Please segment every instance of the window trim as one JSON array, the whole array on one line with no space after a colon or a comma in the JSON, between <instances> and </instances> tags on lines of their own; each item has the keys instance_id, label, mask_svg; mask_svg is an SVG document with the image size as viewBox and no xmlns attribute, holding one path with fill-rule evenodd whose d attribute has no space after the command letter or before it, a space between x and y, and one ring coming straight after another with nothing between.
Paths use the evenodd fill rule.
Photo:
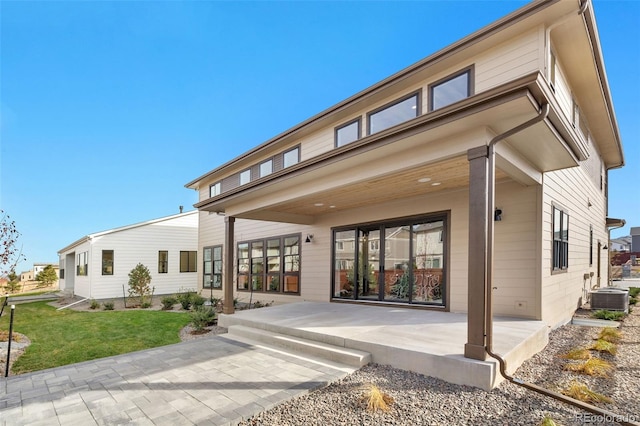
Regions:
<instances>
[{"instance_id":1,"label":"window trim","mask_svg":"<svg viewBox=\"0 0 640 426\"><path fill-rule=\"evenodd\" d=\"M202 259L203 275L202 288L205 289L221 290L223 281L222 282L224 264L223 263L223 245L220 244L218 245L207 246L203 247L203 254ZM205 253L207 249L211 250L211 273L206 273L206 262L207 264ZM217 287L212 284L215 282L214 277L220 275L220 285L221 286ZM220 260L216 261L214 256L216 248L220 250ZM220 273L215 272L215 263L220 261ZM206 276L210 275L210 286L205 285L206 281Z\"/></svg>"},{"instance_id":2,"label":"window trim","mask_svg":"<svg viewBox=\"0 0 640 426\"><path fill-rule=\"evenodd\" d=\"M222 192L222 181L217 181L209 186L209 197L212 198L221 194ZM218 187L218 191L214 194L212 193L213 188L217 186Z\"/></svg>"},{"instance_id":3,"label":"window trim","mask_svg":"<svg viewBox=\"0 0 640 426\"><path fill-rule=\"evenodd\" d=\"M371 111L367 112L366 116L367 124L367 136L371 135L371 118L372 116L392 107L411 98L416 97L416 116L408 120L419 117L422 113L422 88L414 91L401 97L391 101ZM395 124L385 129L375 132L376 133L383 131L401 124L406 122L405 120L404 122Z\"/></svg>"},{"instance_id":4,"label":"window trim","mask_svg":"<svg viewBox=\"0 0 640 426\"><path fill-rule=\"evenodd\" d=\"M270 175L274 173L274 158L270 158L263 161L258 164L258 170L259 178L262 178ZM271 167L269 172L265 174L262 173L262 166L266 164L270 162Z\"/></svg>"},{"instance_id":5,"label":"window trim","mask_svg":"<svg viewBox=\"0 0 640 426\"><path fill-rule=\"evenodd\" d=\"M438 109L444 108L460 101L456 101L451 104L435 109L434 108L434 89L439 86L464 74L468 74L468 83L467 94L466 99L474 95L475 91L475 66L473 64L433 82L428 85L428 104L427 108L428 112L432 112Z\"/></svg>"},{"instance_id":6,"label":"window trim","mask_svg":"<svg viewBox=\"0 0 640 426\"><path fill-rule=\"evenodd\" d=\"M197 272L197 249L196 251L192 250L181 250L180 252L180 256L179 261L180 259L179 272L182 273L190 273ZM183 270L182 259L183 253L188 253L187 256L187 270ZM194 265L194 270L190 270L191 263L190 258L192 253L194 254L195 258L193 263Z\"/></svg>"},{"instance_id":7,"label":"window trim","mask_svg":"<svg viewBox=\"0 0 640 426\"><path fill-rule=\"evenodd\" d=\"M110 276L114 275L114 265L115 261L114 256L114 250L102 250L101 253L101 275L106 276ZM111 271L110 273L106 272L105 263L105 254L110 252L111 254Z\"/></svg>"},{"instance_id":8,"label":"window trim","mask_svg":"<svg viewBox=\"0 0 640 426\"><path fill-rule=\"evenodd\" d=\"M334 130L334 147L336 148L347 145L361 139L362 135L362 116L358 116L358 117L335 127ZM344 128L354 124L357 124L357 138L354 140L346 143L342 145L338 145L338 132Z\"/></svg>"},{"instance_id":9,"label":"window trim","mask_svg":"<svg viewBox=\"0 0 640 426\"><path fill-rule=\"evenodd\" d=\"M242 186L248 184L252 181L251 176L251 169L249 168L242 171L238 174L239 184L239 186ZM245 182L243 182L243 175L247 175L248 176L248 180Z\"/></svg>"},{"instance_id":10,"label":"window trim","mask_svg":"<svg viewBox=\"0 0 640 426\"><path fill-rule=\"evenodd\" d=\"M300 145L296 145L296 146L282 152L282 168L285 169L293 166L301 162L300 161L301 154ZM288 165L285 163L286 155L291 152L297 150L297 159L295 163Z\"/></svg>"},{"instance_id":11,"label":"window trim","mask_svg":"<svg viewBox=\"0 0 640 426\"><path fill-rule=\"evenodd\" d=\"M160 274L164 274L168 273L169 254L169 250L159 250L158 253L158 273ZM160 257L161 253L166 253L166 260L162 261ZM163 264L164 262L165 269L163 272L161 269L161 264Z\"/></svg>"}]
</instances>

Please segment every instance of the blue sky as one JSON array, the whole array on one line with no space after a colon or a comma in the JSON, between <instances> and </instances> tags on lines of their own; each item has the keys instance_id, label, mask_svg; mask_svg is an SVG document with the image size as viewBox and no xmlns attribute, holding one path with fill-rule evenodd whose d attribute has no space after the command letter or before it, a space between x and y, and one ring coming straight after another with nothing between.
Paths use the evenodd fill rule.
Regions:
<instances>
[{"instance_id":1,"label":"blue sky","mask_svg":"<svg viewBox=\"0 0 640 426\"><path fill-rule=\"evenodd\" d=\"M17 269L26 270L35 262L57 262L57 250L87 234L177 213L179 204L189 211L197 200L195 192L184 188L184 184L260 143L524 5L522 1L301 2L9 1L0 1L0 205L17 223L26 260ZM626 156L626 168L610 172L610 216L625 218L631 226L640 226L640 196L631 187L637 185L640 166L640 87L637 71L640 67L640 1L595 0L595 9L607 72ZM629 226L612 234L627 235Z\"/></svg>"}]
</instances>

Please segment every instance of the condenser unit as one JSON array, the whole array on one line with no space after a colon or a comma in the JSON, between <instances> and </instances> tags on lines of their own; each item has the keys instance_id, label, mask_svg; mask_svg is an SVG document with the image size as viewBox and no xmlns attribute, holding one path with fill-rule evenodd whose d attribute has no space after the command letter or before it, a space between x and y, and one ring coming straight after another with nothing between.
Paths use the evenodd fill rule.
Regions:
<instances>
[{"instance_id":1,"label":"condenser unit","mask_svg":"<svg viewBox=\"0 0 640 426\"><path fill-rule=\"evenodd\" d=\"M629 306L629 294L627 289L612 287L604 287L596 290L590 293L591 299L591 310L601 310L622 311L628 314Z\"/></svg>"}]
</instances>

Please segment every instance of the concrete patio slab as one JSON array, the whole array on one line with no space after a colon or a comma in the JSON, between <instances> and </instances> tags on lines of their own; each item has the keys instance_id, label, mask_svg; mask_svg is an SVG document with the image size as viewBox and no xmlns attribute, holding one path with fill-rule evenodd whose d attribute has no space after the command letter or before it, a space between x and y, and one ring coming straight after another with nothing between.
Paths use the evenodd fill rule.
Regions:
<instances>
[{"instance_id":1,"label":"concrete patio slab","mask_svg":"<svg viewBox=\"0 0 640 426\"><path fill-rule=\"evenodd\" d=\"M227 328L237 325L265 330L276 333L370 353L374 363L389 365L442 379L457 384L465 384L489 390L498 385L501 381L496 360L479 361L463 357L464 345L467 338L467 315L462 313L357 304L302 302L251 310L239 311L231 315L220 315L219 323ZM501 317L495 317L494 322L494 350L507 360L508 369L511 373L526 360L545 347L548 342L548 327L540 321Z\"/></svg>"}]
</instances>

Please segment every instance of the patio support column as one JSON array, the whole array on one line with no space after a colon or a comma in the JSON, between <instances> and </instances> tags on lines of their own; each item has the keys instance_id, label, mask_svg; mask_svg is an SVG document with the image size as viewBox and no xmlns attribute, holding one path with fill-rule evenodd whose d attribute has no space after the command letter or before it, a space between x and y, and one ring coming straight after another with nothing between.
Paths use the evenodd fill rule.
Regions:
<instances>
[{"instance_id":1,"label":"patio support column","mask_svg":"<svg viewBox=\"0 0 640 426\"><path fill-rule=\"evenodd\" d=\"M224 267L223 274L224 278L223 291L223 314L233 314L234 312L233 294L234 258L234 249L235 217L231 216L225 216L225 222L224 251Z\"/></svg>"},{"instance_id":2,"label":"patio support column","mask_svg":"<svg viewBox=\"0 0 640 426\"><path fill-rule=\"evenodd\" d=\"M464 350L464 357L482 360L487 360L487 355L485 350L486 338L485 322L486 304L487 257L487 248L488 240L487 236L488 194L488 146L482 146L468 150L467 154L469 163L469 219L468 264L468 335Z\"/></svg>"}]
</instances>

